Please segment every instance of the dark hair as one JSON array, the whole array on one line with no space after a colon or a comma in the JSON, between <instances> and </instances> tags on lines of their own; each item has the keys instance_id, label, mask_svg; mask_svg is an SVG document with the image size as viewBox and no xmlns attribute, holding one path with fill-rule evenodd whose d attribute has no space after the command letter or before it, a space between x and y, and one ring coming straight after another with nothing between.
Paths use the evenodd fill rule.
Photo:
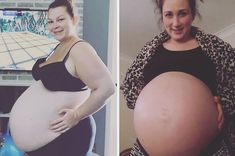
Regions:
<instances>
[{"instance_id":1,"label":"dark hair","mask_svg":"<svg viewBox=\"0 0 235 156\"><path fill-rule=\"evenodd\" d=\"M198 15L200 19L201 16L199 12L198 12L196 0L188 0L191 11L193 15L194 18L197 14ZM165 0L154 0L158 9L159 9L161 16L162 14L163 4ZM203 0L199 0L202 2L203 2Z\"/></svg>"},{"instance_id":2,"label":"dark hair","mask_svg":"<svg viewBox=\"0 0 235 156\"><path fill-rule=\"evenodd\" d=\"M74 17L74 10L72 2L72 0L55 0L49 5L48 10L49 12L49 9L63 6L67 8L66 9L68 13L71 17Z\"/></svg>"}]
</instances>

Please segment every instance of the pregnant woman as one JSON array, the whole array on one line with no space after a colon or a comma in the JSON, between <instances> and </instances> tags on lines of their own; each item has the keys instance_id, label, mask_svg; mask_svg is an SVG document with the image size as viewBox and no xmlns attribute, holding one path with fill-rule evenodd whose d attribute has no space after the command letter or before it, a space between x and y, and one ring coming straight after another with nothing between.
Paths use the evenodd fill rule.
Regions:
<instances>
[{"instance_id":1,"label":"pregnant woman","mask_svg":"<svg viewBox=\"0 0 235 156\"><path fill-rule=\"evenodd\" d=\"M128 70L124 81L121 87L129 108L135 109L136 100L143 89L150 81L161 74L168 72L181 72L189 74L204 82L210 89L213 95L214 101L218 108L222 108L221 118L223 121L223 114L224 116L224 126L221 127L219 136L209 144L207 148L201 151L195 151L202 156L230 156L235 155L235 131L234 127L235 105L235 68L234 64L235 56L235 50L227 43L218 38L217 36L205 33L198 28L193 26L192 24L198 12L197 7L197 0L155 0L159 12L161 23L164 29L165 30L144 46L138 54L132 65ZM150 155L142 145L141 141L138 138L131 152L130 156L146 156ZM168 144L162 143L160 148L168 148ZM159 148L154 143L155 149ZM145 126L146 131L149 130ZM144 126L144 124L139 126Z\"/></svg>"},{"instance_id":2,"label":"pregnant woman","mask_svg":"<svg viewBox=\"0 0 235 156\"><path fill-rule=\"evenodd\" d=\"M47 57L37 60L32 70L32 74L36 81L21 95L13 107L11 112L10 123L11 134L17 146L23 150L28 152L29 156L89 156L94 145L95 131L95 123L92 114L97 111L103 106L106 99L114 93L114 84L111 78L109 71L100 59L93 48L86 42L80 39L76 34L77 18L74 14L73 6L71 1L61 0L56 0L49 5L48 12L48 28L50 32L60 43L57 45L52 54Z\"/></svg>"}]
</instances>

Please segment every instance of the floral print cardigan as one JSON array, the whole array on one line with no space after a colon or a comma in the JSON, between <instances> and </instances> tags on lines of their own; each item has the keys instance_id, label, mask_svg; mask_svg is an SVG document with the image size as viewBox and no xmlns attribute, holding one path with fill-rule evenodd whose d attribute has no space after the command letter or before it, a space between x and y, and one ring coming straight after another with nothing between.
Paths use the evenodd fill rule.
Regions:
<instances>
[{"instance_id":1,"label":"floral print cardigan","mask_svg":"<svg viewBox=\"0 0 235 156\"><path fill-rule=\"evenodd\" d=\"M231 45L225 42L216 36L215 35L207 34L202 31L196 27L192 27L192 33L195 37L203 51L212 61L216 65L217 85L217 92L221 99L221 102L224 113L225 119L225 124L224 128L223 137L219 150L215 151L214 152L213 156L230 156L235 155L235 49L231 47ZM146 43L146 45L141 49L133 63L126 73L126 76L121 86L121 89L127 102L127 105L130 109L134 109L136 100L141 91L145 85L143 79L143 70L145 66L155 53L158 46L170 38L166 31L164 31L158 35L154 37L152 41ZM144 155L136 142L132 150L132 156L144 156Z\"/></svg>"}]
</instances>

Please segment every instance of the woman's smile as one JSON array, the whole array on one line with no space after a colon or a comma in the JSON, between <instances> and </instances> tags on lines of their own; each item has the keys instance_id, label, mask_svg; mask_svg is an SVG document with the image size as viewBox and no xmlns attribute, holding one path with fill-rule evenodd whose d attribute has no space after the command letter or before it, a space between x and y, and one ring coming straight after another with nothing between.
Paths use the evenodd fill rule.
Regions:
<instances>
[{"instance_id":1,"label":"woman's smile","mask_svg":"<svg viewBox=\"0 0 235 156\"><path fill-rule=\"evenodd\" d=\"M58 31L57 31L52 32L56 35L60 35L63 31L64 30L60 30Z\"/></svg>"},{"instance_id":2,"label":"woman's smile","mask_svg":"<svg viewBox=\"0 0 235 156\"><path fill-rule=\"evenodd\" d=\"M184 29L182 28L172 28L171 30L176 34L182 34L182 33Z\"/></svg>"}]
</instances>

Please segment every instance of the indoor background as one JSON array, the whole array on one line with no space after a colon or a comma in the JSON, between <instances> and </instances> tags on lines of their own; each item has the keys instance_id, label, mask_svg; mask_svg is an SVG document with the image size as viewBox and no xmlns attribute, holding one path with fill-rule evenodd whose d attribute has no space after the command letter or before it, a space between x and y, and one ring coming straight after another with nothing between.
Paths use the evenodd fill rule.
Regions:
<instances>
[{"instance_id":1,"label":"indoor background","mask_svg":"<svg viewBox=\"0 0 235 156\"><path fill-rule=\"evenodd\" d=\"M155 11L155 6L152 0L120 0L120 84L123 80L127 69L131 64L135 57L138 51L143 47L146 42L150 40L161 31L158 21L159 18L157 10ZM224 1L218 0L206 0L203 4L198 1L199 7L199 11L202 17L199 21L198 17L193 24L199 27L207 33L215 34L231 44L235 47L235 17L234 19L235 12L234 8L235 4L234 0L228 0ZM128 109L125 101L121 92L120 93L120 152L132 146L136 139L134 131L133 122L133 110Z\"/></svg>"}]
</instances>

